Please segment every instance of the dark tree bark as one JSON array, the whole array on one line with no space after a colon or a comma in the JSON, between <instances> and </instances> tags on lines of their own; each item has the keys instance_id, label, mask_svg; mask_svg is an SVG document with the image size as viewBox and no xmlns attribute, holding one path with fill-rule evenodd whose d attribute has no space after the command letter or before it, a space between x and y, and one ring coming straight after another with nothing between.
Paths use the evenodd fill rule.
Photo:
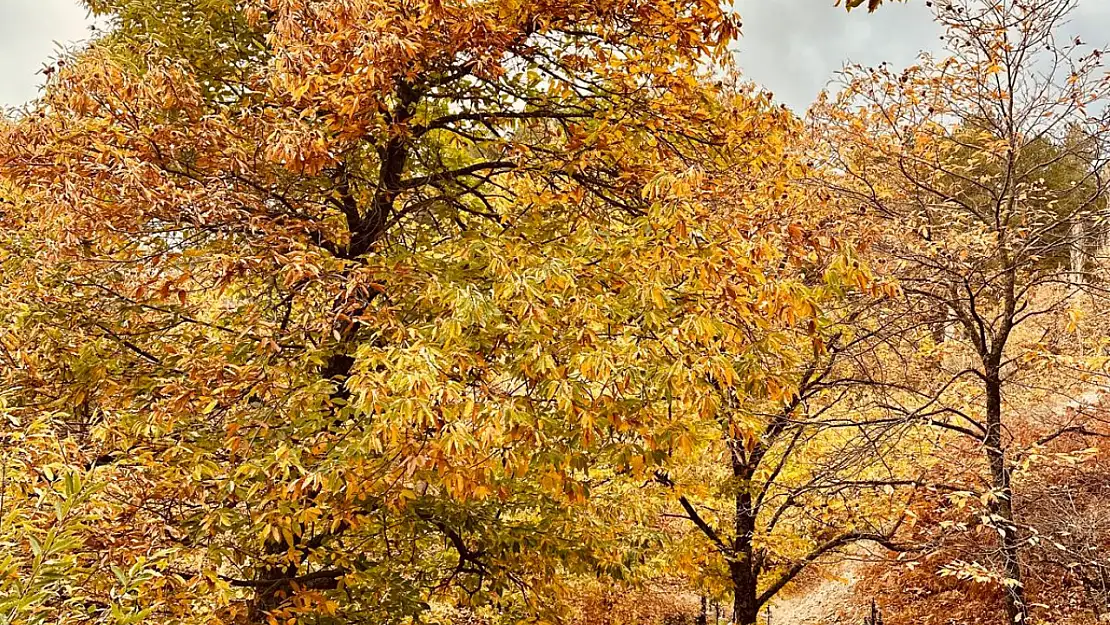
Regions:
<instances>
[{"instance_id":1,"label":"dark tree bark","mask_svg":"<svg viewBox=\"0 0 1110 625\"><path fill-rule=\"evenodd\" d=\"M1008 622L1018 624L1028 623L1028 607L1025 600L1020 557L1020 541L1013 507L1012 472L1006 457L1006 450L1002 437L1002 384L996 367L990 367L986 379L987 405L986 418L987 434L984 442L990 466L991 484L997 495L989 508L1001 525L1001 551L1003 559L1003 570L1009 582L1005 587Z\"/></svg>"},{"instance_id":2,"label":"dark tree bark","mask_svg":"<svg viewBox=\"0 0 1110 625\"><path fill-rule=\"evenodd\" d=\"M756 527L756 514L751 493L750 480L754 474L755 466L752 462L744 462L734 442L732 452L732 472L736 487L734 498L735 507L734 530L732 549L732 558L729 564L730 575L733 587L733 622L737 625L754 625L757 620L759 607L758 588L759 573L754 559L753 540Z\"/></svg>"}]
</instances>

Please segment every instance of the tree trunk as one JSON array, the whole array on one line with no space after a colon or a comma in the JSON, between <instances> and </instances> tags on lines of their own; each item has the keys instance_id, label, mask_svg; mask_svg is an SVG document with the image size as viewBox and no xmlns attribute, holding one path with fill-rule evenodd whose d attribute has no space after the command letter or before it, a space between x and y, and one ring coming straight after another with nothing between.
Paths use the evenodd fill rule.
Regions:
<instances>
[{"instance_id":1,"label":"tree trunk","mask_svg":"<svg viewBox=\"0 0 1110 625\"><path fill-rule=\"evenodd\" d=\"M750 481L754 471L753 467L740 461L734 450L732 463L733 473L736 482L734 531L732 556L729 566L734 598L733 607L733 625L756 625L759 609L757 592L758 572L753 557L753 547L752 543L756 522L751 493Z\"/></svg>"},{"instance_id":2,"label":"tree trunk","mask_svg":"<svg viewBox=\"0 0 1110 625\"><path fill-rule=\"evenodd\" d=\"M384 233L396 199L401 190L400 181L405 169L410 149L403 137L394 137L385 145L378 173L378 187L367 210L362 212L345 167L341 167L335 182L351 241L342 255L349 260L354 260L369 252ZM269 612L279 606L290 593L291 587L287 581L257 586L250 610L252 622L266 622ZM348 400L350 394L344 385L355 361L354 357L345 353L339 353L330 357L321 372L321 377L337 384L331 399ZM399 81L397 87L400 99L392 114L396 124L402 125L413 116L420 93L405 81ZM274 547L266 550L272 555L281 554L286 548L300 551L301 561L292 563L285 567L284 578L294 577L309 552L309 548L300 544L286 545L274 540ZM271 565L263 568L260 580L278 579L282 577L282 566ZM349 341L356 332L358 325L354 324L338 332L342 342ZM371 292L360 310L364 310L379 293ZM306 494L304 500L309 500L314 495ZM333 312L340 312L339 308L333 306Z\"/></svg>"},{"instance_id":3,"label":"tree trunk","mask_svg":"<svg viewBox=\"0 0 1110 625\"><path fill-rule=\"evenodd\" d=\"M990 509L1000 527L1004 574L1010 583L1005 587L1009 622L1020 625L1028 623L1028 607L1025 600L1020 558L1020 545L1013 507L1011 472L1005 453L1005 447L1002 439L1001 380L996 366L989 368L986 385L987 397L987 422L986 451L990 466L992 487L999 497L991 504Z\"/></svg>"},{"instance_id":4,"label":"tree trunk","mask_svg":"<svg viewBox=\"0 0 1110 625\"><path fill-rule=\"evenodd\" d=\"M1085 253L1086 239L1086 228L1082 218L1077 216L1070 227L1069 238L1069 274L1073 287L1082 289L1086 281Z\"/></svg>"},{"instance_id":5,"label":"tree trunk","mask_svg":"<svg viewBox=\"0 0 1110 625\"><path fill-rule=\"evenodd\" d=\"M758 609L756 591L756 577L750 566L746 566L746 562L738 561L730 562L730 571L734 594L733 611L733 624L738 625L755 625L758 615Z\"/></svg>"}]
</instances>

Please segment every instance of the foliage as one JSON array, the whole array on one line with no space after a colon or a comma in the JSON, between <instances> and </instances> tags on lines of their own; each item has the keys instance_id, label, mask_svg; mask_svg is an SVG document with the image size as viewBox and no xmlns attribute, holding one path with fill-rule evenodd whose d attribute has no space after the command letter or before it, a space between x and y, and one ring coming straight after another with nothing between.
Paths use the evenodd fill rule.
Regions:
<instances>
[{"instance_id":1,"label":"foliage","mask_svg":"<svg viewBox=\"0 0 1110 625\"><path fill-rule=\"evenodd\" d=\"M1098 435L1050 407L1043 421L1023 418L1023 406L1054 406L1100 393L1103 351L1074 341L1084 306L1103 297L1089 270L1104 263L1107 123L1098 110L1109 96L1101 68L1102 50L1084 51L1082 41L1059 41L1058 32L1074 2L953 1L937 3L937 17L945 28L950 56L938 60L927 56L900 74L887 67L846 70L846 89L835 104L820 103L814 117L828 132L822 158L833 173L828 187L867 219L884 224L887 232L870 256L878 271L897 277L905 296L873 319L881 333L859 376L873 392L873 406L891 419L939 428L945 435L937 450L959 478L938 485L967 500L980 502L980 553L951 562L940 572L971 581L995 583L1006 592L1009 620L1024 623L1029 617L1021 552L1036 538L1022 523L1018 483L1022 460L1059 437ZM894 358L907 365L893 370L883 364ZM980 476L984 488L963 473Z\"/></svg>"},{"instance_id":2,"label":"foliage","mask_svg":"<svg viewBox=\"0 0 1110 625\"><path fill-rule=\"evenodd\" d=\"M43 599L54 623L120 620L91 589L143 606L143 617L181 623L303 620L401 622L422 617L432 603L469 606L508 619L560 615L566 582L578 575L629 578L658 539L642 528L651 504L638 505L637 486L662 463L695 451L696 425L719 414L721 390L757 397L778 393L776 328L812 315L810 286L771 279L768 270L807 252L796 225L778 222L786 182L800 167L784 150L794 122L762 96L710 76L736 29L736 20L714 3L661 1L524 3L224 1L160 2L120 0L89 3L117 27L58 71L38 107L7 130L1 172L18 192L5 216L5 267L16 365L5 372L14 418L43 417L67 444L66 472L93 472L113 488L87 494L113 549L78 522L64 554L83 575L80 597ZM729 436L744 441L750 424L737 420ZM746 171L742 185L725 174Z\"/></svg>"},{"instance_id":3,"label":"foliage","mask_svg":"<svg viewBox=\"0 0 1110 625\"><path fill-rule=\"evenodd\" d=\"M847 68L843 94L818 102L808 125L739 77L728 56L740 18L708 0L182 0L86 0L112 27L53 69L42 99L0 129L0 325L0 443L0 620L5 623L629 623L708 619L708 606L729 603L732 622L753 625L782 589L836 557L898 553L901 564L870 575L939 592L964 590L1024 621L1048 592L1083 592L1094 611L1108 609L1100 513L1099 398L1108 345L1102 325L1107 130L1100 55L1054 38L1072 1L946 0L936 6L952 54L905 70ZM903 605L902 621L948 605L929 598ZM892 605L906 598L868 586Z\"/></svg>"}]
</instances>

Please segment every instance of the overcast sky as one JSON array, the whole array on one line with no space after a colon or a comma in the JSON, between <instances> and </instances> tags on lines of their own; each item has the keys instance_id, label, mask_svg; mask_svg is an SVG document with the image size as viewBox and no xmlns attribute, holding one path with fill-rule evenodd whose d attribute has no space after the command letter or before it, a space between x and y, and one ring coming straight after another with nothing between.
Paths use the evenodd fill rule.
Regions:
<instances>
[{"instance_id":1,"label":"overcast sky","mask_svg":"<svg viewBox=\"0 0 1110 625\"><path fill-rule=\"evenodd\" d=\"M0 0L0 105L7 107L21 105L35 96L44 79L43 74L38 74L45 62L56 56L59 48L87 38L90 34L85 10L74 0Z\"/></svg>"},{"instance_id":2,"label":"overcast sky","mask_svg":"<svg viewBox=\"0 0 1110 625\"><path fill-rule=\"evenodd\" d=\"M871 16L861 10L849 14L831 5L835 0L735 0L744 22L743 36L736 46L738 58L747 76L771 90L781 101L802 112L846 60L872 66L886 60L898 67L910 64L919 51L939 49L938 33L922 0L911 0L910 5L888 4ZM0 0L0 106L16 107L35 97L44 77L37 73L46 61L57 54L60 45L69 46L90 36L85 12L75 0ZM1092 45L1110 44L1110 0L1082 0L1070 28Z\"/></svg>"}]
</instances>

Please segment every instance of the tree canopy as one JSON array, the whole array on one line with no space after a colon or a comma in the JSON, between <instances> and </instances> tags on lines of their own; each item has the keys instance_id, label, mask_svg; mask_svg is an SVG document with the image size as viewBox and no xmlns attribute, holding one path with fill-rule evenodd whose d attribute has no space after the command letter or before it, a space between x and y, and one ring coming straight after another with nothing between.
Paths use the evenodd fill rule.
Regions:
<instances>
[{"instance_id":1,"label":"tree canopy","mask_svg":"<svg viewBox=\"0 0 1110 625\"><path fill-rule=\"evenodd\" d=\"M698 598L702 625L713 602L737 625L749 625L837 558L874 558L890 574L988 585L1007 622L1029 621L1047 593L1030 565L1065 571L1051 583L1092 590L1107 568L1078 556L1058 511L1094 516L1097 491L1073 472L1092 469L1105 428L1097 409L1056 410L1061 395L1101 398L1107 345L1102 327L1105 194L1106 84L1098 54L1055 42L1071 1L959 0L936 7L953 55L905 70L847 68L845 89L802 119L742 78L731 58L741 19L731 8L706 0L181 0L87 0L112 27L53 67L42 97L0 128L0 358L0 545L0 623L84 624L619 623L620 615L661 624L646 607ZM1041 530L1064 548L1044 551Z\"/></svg>"}]
</instances>

